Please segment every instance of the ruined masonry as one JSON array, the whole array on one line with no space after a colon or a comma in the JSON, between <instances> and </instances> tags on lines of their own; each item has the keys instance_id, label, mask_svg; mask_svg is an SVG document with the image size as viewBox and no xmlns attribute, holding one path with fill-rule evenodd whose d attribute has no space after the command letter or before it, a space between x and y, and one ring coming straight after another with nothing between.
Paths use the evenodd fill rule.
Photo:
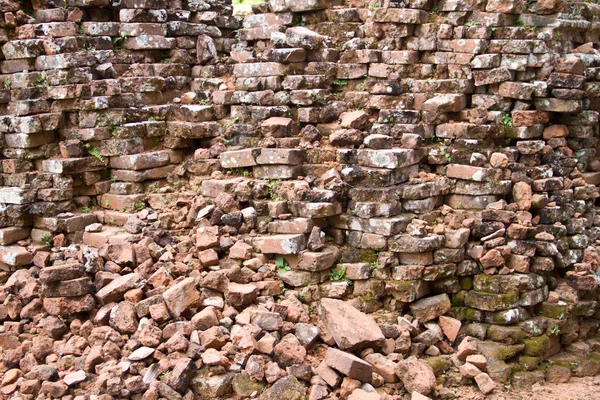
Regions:
<instances>
[{"instance_id":1,"label":"ruined masonry","mask_svg":"<svg viewBox=\"0 0 600 400\"><path fill-rule=\"evenodd\" d=\"M270 0L253 6L250 16L233 16L232 0L0 0L0 397L8 399L130 399L259 398L263 400L393 400L455 397L451 388L473 382L484 395L508 385L525 389L538 382L567 382L571 376L594 376L600 372L600 271L599 159L600 77L600 6L594 1L544 0Z\"/></svg>"}]
</instances>

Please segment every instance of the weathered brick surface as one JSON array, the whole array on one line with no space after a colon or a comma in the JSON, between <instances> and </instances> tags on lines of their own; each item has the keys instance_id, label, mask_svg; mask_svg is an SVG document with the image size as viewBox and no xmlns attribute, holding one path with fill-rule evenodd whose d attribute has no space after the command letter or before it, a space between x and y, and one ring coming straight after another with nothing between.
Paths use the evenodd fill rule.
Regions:
<instances>
[{"instance_id":1,"label":"weathered brick surface","mask_svg":"<svg viewBox=\"0 0 600 400\"><path fill-rule=\"evenodd\" d=\"M576 375L594 368L597 320L600 223L596 205L600 175L598 148L600 57L592 44L598 41L595 2L494 0L384 1L269 0L244 17L233 17L230 1L82 0L59 2L0 0L0 159L0 269L3 273L0 312L4 335L23 334L34 357L22 359L26 377L4 373L2 395L28 396L41 390L50 397L62 397L68 390L55 380L73 365L93 374L105 360L121 359L116 352L151 347L163 380L152 383L102 376L102 396L125 397L148 391L150 397L178 398L182 396L249 397L255 392L218 368L241 366L253 384L264 379L300 393L311 375L301 343L323 342L349 350L374 346L369 363L331 348L319 373L331 387L339 385L338 373L366 382L375 381L371 369L394 383L394 361L409 354L435 356L453 351L446 339L472 335L485 340L477 351L466 338L458 352L466 356L480 351L499 364L462 369L487 394L499 381L565 346L571 354L588 355ZM309 320L301 303L314 307L321 298L341 299L364 312L394 313L374 339L351 335L351 344L340 345L340 333L329 325L309 339L301 335L312 330L292 326ZM54 347L78 360L59 360L45 354L32 329L39 324L51 337L62 337L63 329L54 316L83 322L88 311L94 328L71 323L69 341ZM44 377L30 370L35 360L59 361L60 374ZM255 325L244 307L267 307ZM327 398L329 388L314 384L310 398ZM539 376L520 370L513 381L522 384ZM145 332L126 342L102 328L121 333ZM368 392L349 391L342 383L341 397L357 398ZM424 327L397 316L411 313ZM547 376L563 374L559 360ZM2 336L7 348L17 347L10 336ZM271 387L264 398L282 398ZM209 368L196 376L193 364ZM290 377L278 381L282 366ZM16 353L5 357L13 365Z\"/></svg>"}]
</instances>

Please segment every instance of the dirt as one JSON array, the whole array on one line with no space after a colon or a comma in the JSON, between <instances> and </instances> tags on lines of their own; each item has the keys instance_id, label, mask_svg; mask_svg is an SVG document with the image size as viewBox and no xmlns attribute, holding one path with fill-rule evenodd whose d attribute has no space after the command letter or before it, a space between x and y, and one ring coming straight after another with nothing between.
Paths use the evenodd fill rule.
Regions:
<instances>
[{"instance_id":1,"label":"dirt","mask_svg":"<svg viewBox=\"0 0 600 400\"><path fill-rule=\"evenodd\" d=\"M585 378L571 378L568 383L552 383L534 384L531 389L514 389L509 386L497 389L494 393L486 396L473 387L464 387L458 388L458 399L465 400L566 400L596 400L600 399L600 378L595 378L587 377Z\"/></svg>"}]
</instances>

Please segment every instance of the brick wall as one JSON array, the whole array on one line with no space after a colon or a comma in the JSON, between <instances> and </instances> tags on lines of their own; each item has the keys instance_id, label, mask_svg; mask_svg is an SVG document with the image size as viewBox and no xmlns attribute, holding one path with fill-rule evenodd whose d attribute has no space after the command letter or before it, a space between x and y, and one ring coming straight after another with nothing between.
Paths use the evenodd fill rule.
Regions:
<instances>
[{"instance_id":1,"label":"brick wall","mask_svg":"<svg viewBox=\"0 0 600 400\"><path fill-rule=\"evenodd\" d=\"M122 0L119 4L102 0L34 1L30 3L0 0L4 20L0 20L0 130L3 134L0 249L4 270L25 266L58 235L60 244L82 242L100 247L123 230L105 226L105 235L84 234L84 227L95 221L118 227L126 225L132 212L140 211L141 227L184 235L201 225L187 249L206 266L225 260L252 267L243 260L276 261L280 269L277 277L308 303L322 297L345 298L364 311L417 309L427 300L462 321L468 334L485 340L490 358L526 361L533 366L592 331L580 325L598 327L596 306L599 256L596 247L600 223L595 206L600 180L600 162L596 155L598 129L600 53L597 49L599 5L555 0L433 0L375 1L274 0L253 7L254 15L234 17L228 0ZM508 368L502 360L490 374L502 379Z\"/></svg>"}]
</instances>

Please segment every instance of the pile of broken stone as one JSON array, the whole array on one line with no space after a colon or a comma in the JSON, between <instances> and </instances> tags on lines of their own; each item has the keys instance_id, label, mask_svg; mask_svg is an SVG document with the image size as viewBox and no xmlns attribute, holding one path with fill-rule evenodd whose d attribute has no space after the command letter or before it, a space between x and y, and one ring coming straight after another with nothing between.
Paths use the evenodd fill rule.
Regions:
<instances>
[{"instance_id":1,"label":"pile of broken stone","mask_svg":"<svg viewBox=\"0 0 600 400\"><path fill-rule=\"evenodd\" d=\"M91 395L98 399L123 398L158 399L245 397L317 400L333 396L354 399L400 399L405 391L417 400L433 394L452 399L452 391L436 384L436 374L455 372L457 383L473 378L484 394L493 391L496 385L486 373L487 359L479 352L477 340L460 332L461 322L446 315L451 307L447 294L429 297L410 304L411 315L384 312L368 315L341 300L324 298L310 304L302 303L299 290L286 290L277 278L276 265L259 262L242 251L242 241L234 244L229 257L248 258L243 266L234 264L222 269L214 265L203 267L197 257L176 251L180 244L160 232L146 232L143 238L125 240L121 237L99 248L83 245L74 245L36 254L33 267L15 271L1 288L0 318L4 321L0 341L2 380L0 393L8 398L34 398L39 394L47 397L84 399ZM415 358L424 351L431 358L426 361ZM97 224L90 224L88 231L103 231Z\"/></svg>"}]
</instances>

